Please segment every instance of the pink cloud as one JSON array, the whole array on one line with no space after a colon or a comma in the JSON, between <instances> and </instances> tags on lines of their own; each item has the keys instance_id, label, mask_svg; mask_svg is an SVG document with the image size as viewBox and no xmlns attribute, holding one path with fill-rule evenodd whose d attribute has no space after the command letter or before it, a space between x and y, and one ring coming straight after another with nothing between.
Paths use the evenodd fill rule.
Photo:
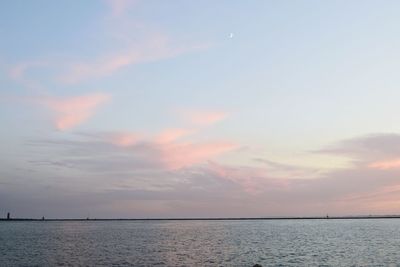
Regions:
<instances>
[{"instance_id":1,"label":"pink cloud","mask_svg":"<svg viewBox=\"0 0 400 267\"><path fill-rule=\"evenodd\" d=\"M220 121L226 118L228 115L226 112L220 111L195 110L178 110L178 113L179 111L181 117L187 121L193 124L205 126L203 125L210 125Z\"/></svg>"},{"instance_id":2,"label":"pink cloud","mask_svg":"<svg viewBox=\"0 0 400 267\"><path fill-rule=\"evenodd\" d=\"M191 135L197 131L196 129L180 128L168 128L155 134L140 135L133 132L119 132L100 134L96 135L104 141L120 147L125 147L140 164L144 166L152 166L168 170L177 170L206 162L213 159L218 156L238 148L237 144L227 141L212 141L204 142L182 141L183 138ZM202 124L214 122L226 116L224 113L208 112L202 112L195 115L201 119Z\"/></svg>"},{"instance_id":3,"label":"pink cloud","mask_svg":"<svg viewBox=\"0 0 400 267\"><path fill-rule=\"evenodd\" d=\"M15 81L21 84L27 88L38 92L42 92L44 89L40 82L36 81L35 79L31 79L28 75L30 70L34 68L43 67L47 66L50 63L43 61L29 61L27 62L23 62L15 65L10 68L8 72L9 77Z\"/></svg>"},{"instance_id":4,"label":"pink cloud","mask_svg":"<svg viewBox=\"0 0 400 267\"><path fill-rule=\"evenodd\" d=\"M219 141L199 143L193 142L185 142L179 141L179 139L192 133L192 130L182 129L167 129L156 135L146 138L136 133L127 133L122 132L103 135L103 140L117 146L124 147L130 151L135 159L139 159L143 162L148 162L163 169L172 170L176 170L203 163L232 150L236 149L239 145L226 141Z\"/></svg>"},{"instance_id":5,"label":"pink cloud","mask_svg":"<svg viewBox=\"0 0 400 267\"><path fill-rule=\"evenodd\" d=\"M208 169L216 175L221 178L232 182L238 185L246 192L250 194L258 194L264 192L268 188L273 188L276 190L281 190L285 191L290 185L290 179L284 178L285 179L276 178L272 178L271 175L266 168L260 167L232 166L222 165L215 162L209 162Z\"/></svg>"},{"instance_id":6,"label":"pink cloud","mask_svg":"<svg viewBox=\"0 0 400 267\"><path fill-rule=\"evenodd\" d=\"M400 159L391 159L393 160L380 161L374 162L370 164L369 165L370 168L383 170L394 169L400 168Z\"/></svg>"},{"instance_id":7,"label":"pink cloud","mask_svg":"<svg viewBox=\"0 0 400 267\"><path fill-rule=\"evenodd\" d=\"M132 132L119 132L100 134L101 139L107 142L120 147L124 147L131 153L132 157L140 162L145 166L152 166L163 169L173 171L203 163L232 150L236 149L239 145L226 141L219 141L198 143L194 142L185 142L179 139L193 134L196 130L181 128L171 128L162 131L154 135L143 136Z\"/></svg>"},{"instance_id":8,"label":"pink cloud","mask_svg":"<svg viewBox=\"0 0 400 267\"><path fill-rule=\"evenodd\" d=\"M180 128L176 128L178 129L169 129L165 130L155 136L155 142L160 143L170 143L176 141L176 140L193 133L195 131L193 130L186 129Z\"/></svg>"},{"instance_id":9,"label":"pink cloud","mask_svg":"<svg viewBox=\"0 0 400 267\"><path fill-rule=\"evenodd\" d=\"M118 17L124 14L129 7L130 7L137 2L134 0L107 0L107 2L111 8L111 15L115 17Z\"/></svg>"},{"instance_id":10,"label":"pink cloud","mask_svg":"<svg viewBox=\"0 0 400 267\"><path fill-rule=\"evenodd\" d=\"M10 77L15 80L18 80L22 78L25 72L29 66L27 63L21 63L23 64L19 64L13 67L9 72Z\"/></svg>"},{"instance_id":11,"label":"pink cloud","mask_svg":"<svg viewBox=\"0 0 400 267\"><path fill-rule=\"evenodd\" d=\"M226 165L209 161L213 158L233 150L232 144L224 142L192 143L183 142L178 139L170 143L156 143L150 134L149 140L136 143L125 148L110 146L102 142L65 140L68 145L65 158L58 159L72 168L94 171L109 181L110 174L123 173L127 175L129 182L139 182L131 187L136 188L143 182L148 190L154 190L154 184L159 184L163 192L149 192L145 199L152 199L160 196L165 197L166 190L170 192L167 199L172 196L197 213L196 205L190 207L190 203L205 203L204 210L208 211L209 207L216 208L216 214L225 214L227 205L233 204L233 215L242 217L248 210L255 216L271 216L275 215L290 216L340 215L353 214L398 214L400 185L397 171L384 171L368 168L369 159L345 169L329 171L313 179L293 179L289 176L278 178L271 172L281 169L290 173L298 167L274 162L263 159L258 161L265 164L259 166L249 165ZM391 158L395 159L400 147L398 138L392 139L392 146L386 145L388 152L380 160ZM77 149L87 154L71 160L75 155ZM59 162L52 161L48 164L59 166ZM71 150L70 146L76 144L76 149ZM192 198L197 194L197 201ZM50 140L49 144L55 143Z\"/></svg>"},{"instance_id":12,"label":"pink cloud","mask_svg":"<svg viewBox=\"0 0 400 267\"><path fill-rule=\"evenodd\" d=\"M374 189L367 192L357 193L353 193L339 199L347 208L350 204L356 209L362 208L376 214L388 214L392 213L397 210L400 203L399 195L400 191L400 185L397 183L393 183L392 185L379 187Z\"/></svg>"},{"instance_id":13,"label":"pink cloud","mask_svg":"<svg viewBox=\"0 0 400 267\"><path fill-rule=\"evenodd\" d=\"M55 112L55 125L58 130L66 130L74 127L82 123L91 117L94 113L98 106L106 102L110 99L109 95L101 93L94 94L81 96L65 98L52 98L48 97L39 101L43 105Z\"/></svg>"},{"instance_id":14,"label":"pink cloud","mask_svg":"<svg viewBox=\"0 0 400 267\"><path fill-rule=\"evenodd\" d=\"M29 62L23 62L16 65L12 67L9 71L9 75L12 79L20 81L23 80L24 77L27 71L31 68L44 66L48 64L47 62L41 61L33 61Z\"/></svg>"},{"instance_id":15,"label":"pink cloud","mask_svg":"<svg viewBox=\"0 0 400 267\"><path fill-rule=\"evenodd\" d=\"M130 147L138 144L139 143L149 143L153 144L160 145L170 144L177 141L177 140L194 132L195 131L187 129L179 128L173 128L171 129L167 129L162 131L154 136L150 136L147 138L142 134L137 133L133 132L116 132L103 134L101 135L102 139L111 142L112 144L124 147Z\"/></svg>"},{"instance_id":16,"label":"pink cloud","mask_svg":"<svg viewBox=\"0 0 400 267\"><path fill-rule=\"evenodd\" d=\"M128 66L142 63L149 62L170 58L186 52L204 48L204 46L178 47L171 47L168 38L160 34L153 34L151 37L133 45L124 52L115 54L97 59L96 59L91 62L81 62L70 65L68 71L59 77L59 80L65 83L72 84L80 82L89 79L102 77L110 75L115 72Z\"/></svg>"},{"instance_id":17,"label":"pink cloud","mask_svg":"<svg viewBox=\"0 0 400 267\"><path fill-rule=\"evenodd\" d=\"M125 147L130 146L137 144L140 140L140 135L139 135L135 133L115 133L110 136L110 139L111 143L116 145Z\"/></svg>"},{"instance_id":18,"label":"pink cloud","mask_svg":"<svg viewBox=\"0 0 400 267\"><path fill-rule=\"evenodd\" d=\"M236 144L228 142L211 142L207 143L190 143L168 144L159 146L160 154L160 159L167 169L172 170L180 169L186 167L201 163L210 160L215 157L232 150L238 147Z\"/></svg>"}]
</instances>

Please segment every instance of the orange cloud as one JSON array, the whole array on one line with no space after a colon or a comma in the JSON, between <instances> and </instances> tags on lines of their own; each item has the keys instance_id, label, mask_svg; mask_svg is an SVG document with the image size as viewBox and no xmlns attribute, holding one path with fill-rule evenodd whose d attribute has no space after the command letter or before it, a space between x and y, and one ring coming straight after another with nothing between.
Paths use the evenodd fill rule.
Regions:
<instances>
[{"instance_id":1,"label":"orange cloud","mask_svg":"<svg viewBox=\"0 0 400 267\"><path fill-rule=\"evenodd\" d=\"M380 161L374 162L370 164L369 165L370 168L384 170L400 168L400 159L391 159L393 160Z\"/></svg>"},{"instance_id":2,"label":"orange cloud","mask_svg":"<svg viewBox=\"0 0 400 267\"><path fill-rule=\"evenodd\" d=\"M55 125L58 130L66 130L74 127L82 123L91 117L94 113L97 107L110 99L110 95L100 93L90 95L65 98L46 98L40 101L44 105L55 112Z\"/></svg>"}]
</instances>

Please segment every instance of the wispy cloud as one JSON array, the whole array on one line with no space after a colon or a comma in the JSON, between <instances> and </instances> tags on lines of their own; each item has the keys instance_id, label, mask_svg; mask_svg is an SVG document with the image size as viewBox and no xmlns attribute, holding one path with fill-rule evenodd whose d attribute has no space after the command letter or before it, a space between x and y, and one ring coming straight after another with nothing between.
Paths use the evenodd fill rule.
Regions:
<instances>
[{"instance_id":1,"label":"wispy cloud","mask_svg":"<svg viewBox=\"0 0 400 267\"><path fill-rule=\"evenodd\" d=\"M111 16L115 18L124 18L124 20L112 20L107 22L102 32L106 38L113 40L116 48L105 51L100 51L92 59L84 60L58 60L54 58L50 59L46 62L42 60L31 61L27 61L16 64L9 69L9 77L20 82L24 81L30 88L33 85L38 86L32 81L24 78L27 71L35 68L47 66L52 68L52 73L50 81L57 81L68 85L90 80L109 76L118 71L130 66L172 58L186 53L206 49L210 47L210 43L204 42L198 43L184 44L161 31L155 29L137 21L131 17L125 15L126 11L138 2L134 0L105 0L110 9ZM117 31L119 38L114 39ZM134 27L131 25L141 25Z\"/></svg>"},{"instance_id":2,"label":"wispy cloud","mask_svg":"<svg viewBox=\"0 0 400 267\"><path fill-rule=\"evenodd\" d=\"M365 167L370 169L385 170L397 169L400 168L400 134L389 133L391 134L373 134L344 140L315 152L319 153L328 154L348 158L354 164L361 167Z\"/></svg>"},{"instance_id":3,"label":"wispy cloud","mask_svg":"<svg viewBox=\"0 0 400 267\"><path fill-rule=\"evenodd\" d=\"M20 80L24 75L27 69L34 66L38 66L41 65L37 62L23 62L25 63L20 63L12 67L9 71L9 75L12 79L16 80Z\"/></svg>"},{"instance_id":4,"label":"wispy cloud","mask_svg":"<svg viewBox=\"0 0 400 267\"><path fill-rule=\"evenodd\" d=\"M202 164L219 156L239 148L239 145L229 140L219 140L195 141L194 134L199 135L204 128L203 126L197 129L189 128L167 128L154 133L145 133L143 130L139 132L125 131L118 131L87 133L79 133L76 135L84 139L80 141L61 140L56 142L58 144L64 144L69 147L74 146L74 154L89 153L96 151L96 156L85 155L86 159L78 161L80 165L84 167L86 160L88 166L91 168L97 165L95 162L100 162L100 169L107 164L111 158L117 158L123 162L130 162L122 166L128 166L128 170L134 166L137 170L141 169L145 170L154 169L174 171ZM95 108L109 99L109 96L104 94L96 94L91 95L59 100L60 99L47 99L41 102L59 114L57 121L58 130L68 129L76 125L89 117L93 112ZM50 145L55 141L50 141L46 143ZM105 163L100 161L104 157ZM97 158L94 163L92 158ZM106 154L100 152L104 150Z\"/></svg>"},{"instance_id":5,"label":"wispy cloud","mask_svg":"<svg viewBox=\"0 0 400 267\"><path fill-rule=\"evenodd\" d=\"M91 94L82 96L68 97L60 98L62 97L45 97L36 101L43 105L55 113L55 125L58 130L66 130L74 127L82 123L88 119L93 116L97 108L101 105L110 100L110 95L102 93Z\"/></svg>"},{"instance_id":6,"label":"wispy cloud","mask_svg":"<svg viewBox=\"0 0 400 267\"><path fill-rule=\"evenodd\" d=\"M178 109L177 111L178 115L186 121L194 125L203 126L205 126L210 125L223 120L228 117L228 113L224 111L214 110L206 110L186 109Z\"/></svg>"},{"instance_id":7,"label":"wispy cloud","mask_svg":"<svg viewBox=\"0 0 400 267\"><path fill-rule=\"evenodd\" d=\"M215 157L232 150L238 148L238 145L233 143L224 141L221 142L191 143L169 144L163 145L158 148L160 152L160 159L166 168L171 170L180 169L185 167L189 167L212 159Z\"/></svg>"},{"instance_id":8,"label":"wispy cloud","mask_svg":"<svg viewBox=\"0 0 400 267\"><path fill-rule=\"evenodd\" d=\"M107 136L109 137L111 143L116 145L125 147L130 146L137 144L140 140L140 135L135 133L112 133Z\"/></svg>"},{"instance_id":9,"label":"wispy cloud","mask_svg":"<svg viewBox=\"0 0 400 267\"><path fill-rule=\"evenodd\" d=\"M240 186L244 191L253 195L265 192L267 188L272 189L270 188L281 189L287 186L287 179L277 179L272 176L268 174L268 169L260 167L238 166L232 166L219 164L215 162L210 162L207 166L208 170L219 178L227 180L232 182Z\"/></svg>"},{"instance_id":10,"label":"wispy cloud","mask_svg":"<svg viewBox=\"0 0 400 267\"><path fill-rule=\"evenodd\" d=\"M217 141L207 143L185 142L178 139L169 143L155 142L154 136L135 141L128 145L121 146L98 134L92 137L89 133L84 140L60 140L56 141L44 140L38 143L38 147L61 149L63 153L57 153L58 159L47 160L49 165L59 168L69 168L91 173L97 179L104 176L104 184L109 180L110 175L125 179L123 183L132 185L132 190L123 186L114 192L116 204L130 197L144 201L161 200L163 204L174 202L175 206L171 209L181 215L195 208L195 214L209 214L209 207L213 207L216 215L253 216L288 215L294 216L336 214L341 215L352 214L389 213L394 212L400 200L398 196L400 185L398 178L399 172L398 168L384 169L375 169L368 166L370 162L368 156L364 158L365 162L340 169L319 173L310 179L305 170L295 171L299 167L274 162L264 159L257 159L258 165L247 165L219 163L217 157L234 150L232 144ZM361 138L364 147L374 147L375 152L378 135L374 135L370 142L363 137L351 139L358 143ZM388 146L375 155L392 155L393 150L386 154ZM343 150L346 148L335 145L336 150ZM357 154L357 159L361 159L361 153L351 153L351 155ZM287 173L286 177L275 175L278 173ZM391 138L394 146L398 138ZM386 139L388 135L380 135L380 138ZM346 140L338 143L350 144ZM204 208L200 207L200 203L205 203ZM218 203L213 203L217 197ZM380 140L384 143L390 142Z\"/></svg>"},{"instance_id":11,"label":"wispy cloud","mask_svg":"<svg viewBox=\"0 0 400 267\"><path fill-rule=\"evenodd\" d=\"M261 158L255 158L254 161L262 164L264 169L267 171L268 175L278 178L287 178L289 177L294 179L299 178L304 179L319 178L323 173L323 171L316 168L305 167L288 164L281 163Z\"/></svg>"},{"instance_id":12,"label":"wispy cloud","mask_svg":"<svg viewBox=\"0 0 400 267\"><path fill-rule=\"evenodd\" d=\"M124 13L138 1L134 0L107 0L106 3L110 6L111 10L111 15L114 17L119 17L123 15L124 15Z\"/></svg>"},{"instance_id":13,"label":"wispy cloud","mask_svg":"<svg viewBox=\"0 0 400 267\"><path fill-rule=\"evenodd\" d=\"M394 159L387 160L374 162L370 163L369 166L371 168L383 170L396 169L400 168L400 159L398 158Z\"/></svg>"},{"instance_id":14,"label":"wispy cloud","mask_svg":"<svg viewBox=\"0 0 400 267\"><path fill-rule=\"evenodd\" d=\"M160 143L170 143L175 141L183 137L193 134L195 131L190 129L178 128L171 128L173 129L168 129L164 130L158 134L157 134L155 138L155 142Z\"/></svg>"},{"instance_id":15,"label":"wispy cloud","mask_svg":"<svg viewBox=\"0 0 400 267\"><path fill-rule=\"evenodd\" d=\"M27 77L30 70L38 68L45 67L49 65L49 62L45 61L38 60L36 61L28 61L19 63L14 65L9 68L8 72L8 76L13 80L21 84L28 89L33 90L43 90L43 86L38 82L34 79Z\"/></svg>"},{"instance_id":16,"label":"wispy cloud","mask_svg":"<svg viewBox=\"0 0 400 267\"><path fill-rule=\"evenodd\" d=\"M123 68L141 63L151 62L174 57L187 52L205 48L206 46L199 45L191 46L173 46L167 37L161 34L153 34L153 35L133 44L127 49L124 52L112 54L108 56L101 57L90 62L79 62L70 65L67 72L61 75L58 80L68 84L74 84L89 79L107 76Z\"/></svg>"},{"instance_id":17,"label":"wispy cloud","mask_svg":"<svg viewBox=\"0 0 400 267\"><path fill-rule=\"evenodd\" d=\"M144 137L135 133L116 132L110 133L83 134L79 134L85 138L79 141L65 140L51 140L39 142L40 146L47 146L51 147L55 144L59 147L63 147L68 148L68 151L72 151L72 155L81 157L77 162L65 160L63 162L68 162L84 169L89 167L91 171L104 170L104 166L107 166L108 170L114 170L115 166L119 171L146 170L166 170L173 171L198 165L206 162L226 153L234 150L239 147L237 144L228 141L188 142L178 141L178 139L166 139L161 142L158 137ZM114 159L118 159L119 163L113 166L109 164ZM39 143L33 142L35 144Z\"/></svg>"},{"instance_id":18,"label":"wispy cloud","mask_svg":"<svg viewBox=\"0 0 400 267\"><path fill-rule=\"evenodd\" d=\"M378 133L344 140L329 146L316 151L318 153L328 154L348 157L357 160L364 161L381 160L384 158L390 158L395 157L400 155L400 135L392 133L388 134L385 133L381 134Z\"/></svg>"}]
</instances>

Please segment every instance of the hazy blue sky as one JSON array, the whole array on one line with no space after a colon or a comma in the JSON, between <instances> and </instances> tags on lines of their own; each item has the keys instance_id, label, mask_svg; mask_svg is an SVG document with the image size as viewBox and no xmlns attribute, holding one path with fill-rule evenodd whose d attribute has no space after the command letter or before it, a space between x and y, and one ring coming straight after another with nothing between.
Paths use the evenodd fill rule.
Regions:
<instances>
[{"instance_id":1,"label":"hazy blue sky","mask_svg":"<svg viewBox=\"0 0 400 267\"><path fill-rule=\"evenodd\" d=\"M0 213L9 211L17 217L198 217L351 214L377 214L400 213L400 125L398 121L400 92L400 1L381 1L140 1L119 0L99 1L26 1L0 1Z\"/></svg>"}]
</instances>

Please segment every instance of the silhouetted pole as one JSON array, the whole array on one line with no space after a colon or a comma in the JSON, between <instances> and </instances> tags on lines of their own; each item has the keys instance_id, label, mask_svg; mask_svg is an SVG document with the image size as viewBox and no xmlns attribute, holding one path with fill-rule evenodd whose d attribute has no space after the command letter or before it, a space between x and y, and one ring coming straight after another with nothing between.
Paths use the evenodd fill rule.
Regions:
<instances>
[{"instance_id":1,"label":"silhouetted pole","mask_svg":"<svg viewBox=\"0 0 400 267\"><path fill-rule=\"evenodd\" d=\"M7 220L10 220L10 213L8 211L7 216Z\"/></svg>"}]
</instances>

